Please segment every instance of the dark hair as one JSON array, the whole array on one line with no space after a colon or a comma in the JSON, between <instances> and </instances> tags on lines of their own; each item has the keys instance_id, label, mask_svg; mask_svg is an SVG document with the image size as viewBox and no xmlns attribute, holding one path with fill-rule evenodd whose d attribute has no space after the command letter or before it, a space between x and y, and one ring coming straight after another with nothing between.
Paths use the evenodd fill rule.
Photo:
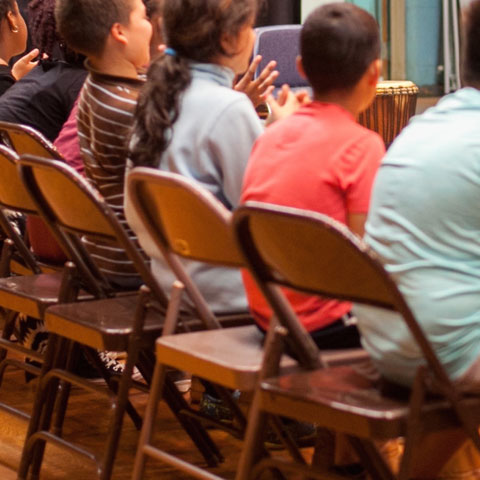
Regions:
<instances>
[{"instance_id":1,"label":"dark hair","mask_svg":"<svg viewBox=\"0 0 480 480\"><path fill-rule=\"evenodd\" d=\"M57 5L55 9L55 13L59 32L71 49L86 55L93 54L100 54L103 50L112 25L117 22L127 24L133 7L133 0L57 0Z\"/></svg>"},{"instance_id":2,"label":"dark hair","mask_svg":"<svg viewBox=\"0 0 480 480\"><path fill-rule=\"evenodd\" d=\"M150 19L154 16L163 14L162 13L163 4L163 0L143 0L144 3L146 8L147 15Z\"/></svg>"},{"instance_id":3,"label":"dark hair","mask_svg":"<svg viewBox=\"0 0 480 480\"><path fill-rule=\"evenodd\" d=\"M476 88L480 88L480 8L480 0L475 0L470 4L465 13L465 19L463 39L463 60L462 71L463 83L467 86L475 86Z\"/></svg>"},{"instance_id":4,"label":"dark hair","mask_svg":"<svg viewBox=\"0 0 480 480\"><path fill-rule=\"evenodd\" d=\"M303 67L310 83L315 92L327 92L334 89L346 89L354 86L360 79L366 71L371 62L380 57L380 38L378 25L375 19L366 11L352 4L346 3L335 3L319 7L312 12L305 21L301 34L301 44L300 48Z\"/></svg>"},{"instance_id":5,"label":"dark hair","mask_svg":"<svg viewBox=\"0 0 480 480\"><path fill-rule=\"evenodd\" d=\"M28 13L29 31L32 41L32 45L40 50L40 59L45 53L50 58L46 61L40 60L45 64L45 68L49 68L47 65L51 63L55 56L60 56L61 59L73 64L83 64L84 57L79 55L67 48L63 40L57 31L55 17L54 13L55 9L55 0L30 0L28 7Z\"/></svg>"},{"instance_id":6,"label":"dark hair","mask_svg":"<svg viewBox=\"0 0 480 480\"><path fill-rule=\"evenodd\" d=\"M9 11L14 11L15 9L15 0L0 0L0 21L4 19Z\"/></svg>"},{"instance_id":7,"label":"dark hair","mask_svg":"<svg viewBox=\"0 0 480 480\"><path fill-rule=\"evenodd\" d=\"M164 5L163 14L164 32L168 46L175 51L176 55L165 55L152 62L147 74L147 81L140 94L137 105L132 136L133 140L130 158L135 165L154 165L160 156L167 148L169 131L177 119L179 112L179 99L182 92L189 86L191 80L190 61L208 63L218 55L227 55L221 44L221 36L226 33L236 35L249 20L254 21L257 9L257 0L167 0Z\"/></svg>"}]
</instances>

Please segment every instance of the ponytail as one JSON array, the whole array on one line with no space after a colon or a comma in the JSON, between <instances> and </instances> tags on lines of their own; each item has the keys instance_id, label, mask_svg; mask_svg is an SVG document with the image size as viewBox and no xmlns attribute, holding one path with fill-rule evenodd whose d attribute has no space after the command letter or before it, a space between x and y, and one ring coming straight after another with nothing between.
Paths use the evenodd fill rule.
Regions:
<instances>
[{"instance_id":1,"label":"ponytail","mask_svg":"<svg viewBox=\"0 0 480 480\"><path fill-rule=\"evenodd\" d=\"M187 88L192 80L188 62L184 57L166 55L156 59L151 65L147 74L147 81L139 96L135 114L135 121L133 126L130 159L135 166L157 166L162 153L167 149L172 128L179 115L180 96Z\"/></svg>"}]
</instances>

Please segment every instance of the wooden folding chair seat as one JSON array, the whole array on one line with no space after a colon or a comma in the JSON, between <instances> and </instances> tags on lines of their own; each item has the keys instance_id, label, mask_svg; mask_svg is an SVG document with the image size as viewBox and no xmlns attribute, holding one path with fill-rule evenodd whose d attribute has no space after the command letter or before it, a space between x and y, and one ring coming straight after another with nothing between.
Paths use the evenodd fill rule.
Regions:
<instances>
[{"instance_id":1,"label":"wooden folding chair seat","mask_svg":"<svg viewBox=\"0 0 480 480\"><path fill-rule=\"evenodd\" d=\"M428 433L463 427L478 448L480 444L477 431L480 420L480 397L459 392L451 382L398 288L370 249L343 225L323 215L284 207L249 202L235 211L234 220L237 239L252 274L286 332L288 341L294 341L300 323L280 290L280 286L295 289L305 293L355 302L398 312L406 323L412 335L412 342L416 342L424 355L425 365L419 368L411 391L373 376L359 365L337 366L321 369L306 357L302 371L263 380L256 391L250 413L245 445L236 478L242 480L258 478L265 469L301 474L308 478L327 478L332 472L306 463L300 456L290 463L283 459L261 458L258 448L262 441L266 418L272 414L315 423L319 426L346 434L372 479L392 480L396 476L376 449L375 442L405 436L405 446L398 478L410 478L413 451Z\"/></svg>"},{"instance_id":2,"label":"wooden folding chair seat","mask_svg":"<svg viewBox=\"0 0 480 480\"><path fill-rule=\"evenodd\" d=\"M130 173L127 184L129 200L138 217L180 281L184 284L187 292L210 321L211 329L204 331L161 336L156 343L156 367L143 428L137 452L133 478L138 480L142 477L147 457L153 457L170 464L199 478L218 478L196 465L192 465L151 445L157 405L163 390L163 382L167 367L187 371L194 375L211 382L217 387L219 396L233 412L237 426L226 426L207 417L194 410L190 410L189 415L221 428L242 439L246 424L244 415L230 395L232 390L252 392L259 377L263 354L263 336L255 325L250 325L234 328L221 328L218 319L210 309L176 256L222 266L241 267L243 262L235 245L230 223L231 213L212 195L196 183L180 175L144 168L136 168ZM287 369L294 366L296 362L285 354L280 362L282 368ZM177 212L189 212L185 216Z\"/></svg>"},{"instance_id":3,"label":"wooden folding chair seat","mask_svg":"<svg viewBox=\"0 0 480 480\"><path fill-rule=\"evenodd\" d=\"M46 441L80 454L97 463L98 477L103 480L110 479L122 425L123 414L128 405L128 393L135 363L148 383L153 373L153 344L155 339L169 323L175 323L179 314L181 324L193 329L204 328L201 317L179 310L179 294L183 288L179 281L174 284L170 301L156 282L145 259L102 196L79 174L62 162L24 155L20 160L21 176L38 210L83 279L98 299L88 302L57 305L48 309L44 319L49 335L49 342L17 478L26 478L30 469L34 477L39 475ZM127 351L126 367L118 382L118 394L111 396L113 413L104 452L92 452L60 437L64 410L53 420L52 411L58 394L57 383L62 381L66 392L72 384L98 392L106 390L80 378L72 373L79 346L86 347L86 351L92 353L96 350ZM82 239L86 234L90 239L111 243L124 249L145 283L140 295L129 292L117 292L86 249ZM215 463L218 455L216 448L201 425L193 419L181 416L179 412L188 405L170 377L168 377L165 399L208 462ZM102 368L94 354L91 359Z\"/></svg>"},{"instance_id":4,"label":"wooden folding chair seat","mask_svg":"<svg viewBox=\"0 0 480 480\"><path fill-rule=\"evenodd\" d=\"M42 354L23 346L12 338L18 312L37 319L43 319L46 309L60 301L73 301L79 294L81 299L92 298L86 291L79 293L74 280L74 269L72 265L65 269L61 266L40 263L31 251L21 235L11 224L8 216L13 212L25 215L39 215L19 177L17 167L18 156L12 150L0 145L0 169L2 173L0 181L0 226L6 236L2 245L0 265L0 305L3 323L3 328L0 340L0 384L6 368L11 366L21 368L34 375L39 375L39 368L30 362L27 363L14 356L7 356L7 351L13 351L38 362L42 362ZM25 418L26 413L0 402L0 407Z\"/></svg>"}]
</instances>

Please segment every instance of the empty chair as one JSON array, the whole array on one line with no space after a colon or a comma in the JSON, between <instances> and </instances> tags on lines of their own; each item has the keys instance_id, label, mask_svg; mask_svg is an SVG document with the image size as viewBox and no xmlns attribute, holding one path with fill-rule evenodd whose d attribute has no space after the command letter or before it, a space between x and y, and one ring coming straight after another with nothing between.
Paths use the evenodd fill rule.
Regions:
<instances>
[{"instance_id":1,"label":"empty chair","mask_svg":"<svg viewBox=\"0 0 480 480\"><path fill-rule=\"evenodd\" d=\"M415 383L411 391L382 381L356 366L345 366L319 369L314 361L315 355L313 351L304 356L303 371L264 380L257 389L250 414L246 440L237 479L255 479L265 468L301 473L309 478L324 478L326 471L300 462L260 458L259 452L266 416L272 414L313 422L320 426L346 435L372 478L393 479L394 474L379 453L374 442L405 436L405 449L398 478L410 478L413 452L429 433L461 427L469 434L476 446L480 447L477 429L480 420L479 397L463 394L452 384L399 290L376 257L360 239L350 233L346 227L322 214L251 202L236 211L234 220L238 243L248 263L248 267L274 311L279 322L288 332L287 340L294 343L301 325L282 295L279 286L286 286L303 292L352 301L399 312L424 356L426 364L418 369Z\"/></svg>"},{"instance_id":2,"label":"empty chair","mask_svg":"<svg viewBox=\"0 0 480 480\"><path fill-rule=\"evenodd\" d=\"M22 215L38 215L37 210L24 187L17 170L18 156L8 148L0 145L0 168L2 172L0 183L0 225L7 238L3 241L0 268L0 305L4 319L2 334L0 341L0 383L7 367L13 366L22 368L34 375L39 373L39 368L35 364L22 362L17 358L7 356L7 349L18 352L32 360L42 361L41 353L22 346L19 342L10 340L15 328L18 312L37 319L43 319L47 307L62 301L72 301L76 298L87 299L92 297L86 292L78 293L78 285L74 279L74 269L71 264L65 269L41 263L30 250L23 237L12 225L8 217L13 212ZM12 412L23 416L25 412L20 412L11 406L0 404L0 406Z\"/></svg>"}]
</instances>

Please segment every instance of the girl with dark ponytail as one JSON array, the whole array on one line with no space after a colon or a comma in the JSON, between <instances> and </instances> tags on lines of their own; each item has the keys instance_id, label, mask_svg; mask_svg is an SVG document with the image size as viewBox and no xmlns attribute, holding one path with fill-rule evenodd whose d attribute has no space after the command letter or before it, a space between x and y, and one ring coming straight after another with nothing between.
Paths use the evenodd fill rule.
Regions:
<instances>
[{"instance_id":1,"label":"girl with dark ponytail","mask_svg":"<svg viewBox=\"0 0 480 480\"><path fill-rule=\"evenodd\" d=\"M263 128L252 104L246 95L232 88L235 76L247 71L254 43L253 26L257 11L257 0L171 0L164 2L163 25L167 48L165 54L154 61L148 70L146 83L141 92L137 106L130 148L130 166L144 165L182 174L199 182L217 197L227 208L232 209L238 204L244 171L254 142ZM192 261L188 266L189 272L211 306L216 311L247 310L247 305L239 271L223 268L214 268ZM127 217L146 253L155 256L156 250L149 244L148 234L129 209L127 200ZM167 291L172 283L172 277L162 258L152 258L152 270Z\"/></svg>"}]
</instances>

